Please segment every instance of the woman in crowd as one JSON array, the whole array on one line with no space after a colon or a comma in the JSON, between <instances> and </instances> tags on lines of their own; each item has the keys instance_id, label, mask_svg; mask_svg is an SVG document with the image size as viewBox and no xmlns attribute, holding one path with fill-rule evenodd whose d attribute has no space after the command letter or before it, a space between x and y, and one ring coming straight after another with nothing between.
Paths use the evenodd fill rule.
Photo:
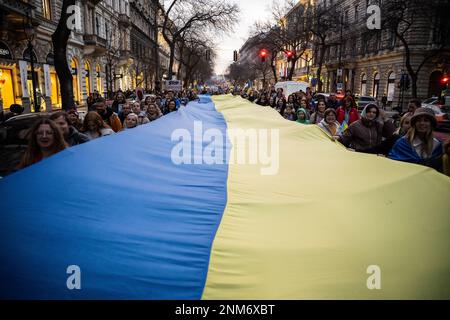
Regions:
<instances>
[{"instance_id":1,"label":"woman in crowd","mask_svg":"<svg viewBox=\"0 0 450 320\"><path fill-rule=\"evenodd\" d=\"M257 100L256 104L260 105L261 106L267 106L268 104L268 102L266 94L261 94L260 98Z\"/></svg>"},{"instance_id":2,"label":"woman in crowd","mask_svg":"<svg viewBox=\"0 0 450 320\"><path fill-rule=\"evenodd\" d=\"M282 115L283 115L286 107L286 100L284 98L280 98L277 102L276 104L276 108L275 109Z\"/></svg>"},{"instance_id":3,"label":"woman in crowd","mask_svg":"<svg viewBox=\"0 0 450 320\"><path fill-rule=\"evenodd\" d=\"M269 106L272 108L276 108L276 102L275 97L271 96L269 99Z\"/></svg>"},{"instance_id":4,"label":"woman in crowd","mask_svg":"<svg viewBox=\"0 0 450 320\"><path fill-rule=\"evenodd\" d=\"M407 113L401 118L400 122L399 127L395 133L399 138L405 136L408 131L411 127L411 115Z\"/></svg>"},{"instance_id":5,"label":"woman in crowd","mask_svg":"<svg viewBox=\"0 0 450 320\"><path fill-rule=\"evenodd\" d=\"M292 106L294 105L287 105L282 115L285 119L292 121L296 121L297 119L294 107Z\"/></svg>"},{"instance_id":6,"label":"woman in crowd","mask_svg":"<svg viewBox=\"0 0 450 320\"><path fill-rule=\"evenodd\" d=\"M340 124L344 124L344 127L348 126L360 119L358 112L355 101L354 100L351 96L346 96L343 101L343 105L337 108L336 112L337 114L337 120Z\"/></svg>"},{"instance_id":7,"label":"woman in crowd","mask_svg":"<svg viewBox=\"0 0 450 320\"><path fill-rule=\"evenodd\" d=\"M287 105L288 105L293 107L295 111L298 110L299 106L297 102L295 94L291 94L291 96L290 94L288 98Z\"/></svg>"},{"instance_id":8,"label":"woman in crowd","mask_svg":"<svg viewBox=\"0 0 450 320\"><path fill-rule=\"evenodd\" d=\"M127 104L126 98L125 96L122 92L118 92L115 97L113 102L112 107L113 112L117 113L118 115L122 110L123 106Z\"/></svg>"},{"instance_id":9,"label":"woman in crowd","mask_svg":"<svg viewBox=\"0 0 450 320\"><path fill-rule=\"evenodd\" d=\"M124 127L126 129L130 129L134 128L138 126L138 115L134 113L129 113L131 114L128 114L125 120Z\"/></svg>"},{"instance_id":10,"label":"woman in crowd","mask_svg":"<svg viewBox=\"0 0 450 320\"><path fill-rule=\"evenodd\" d=\"M166 114L171 113L177 111L176 105L176 101L172 99L171 100L167 100L166 105Z\"/></svg>"},{"instance_id":11,"label":"woman in crowd","mask_svg":"<svg viewBox=\"0 0 450 320\"><path fill-rule=\"evenodd\" d=\"M83 129L83 133L87 135L91 140L101 137L113 134L115 133L103 120L101 116L96 112L89 112L86 116L84 120Z\"/></svg>"},{"instance_id":12,"label":"woman in crowd","mask_svg":"<svg viewBox=\"0 0 450 320\"><path fill-rule=\"evenodd\" d=\"M141 104L137 101L136 101L132 103L131 106L132 113L135 113L136 115L140 113L141 111Z\"/></svg>"},{"instance_id":13,"label":"woman in crowd","mask_svg":"<svg viewBox=\"0 0 450 320\"><path fill-rule=\"evenodd\" d=\"M340 125L337 121L336 115L336 111L332 108L327 108L324 113L324 117L319 124L319 127L325 131L328 135L334 139L338 140L341 133Z\"/></svg>"},{"instance_id":14,"label":"woman in crowd","mask_svg":"<svg viewBox=\"0 0 450 320\"><path fill-rule=\"evenodd\" d=\"M33 125L30 131L29 143L20 163L18 168L24 168L29 166L53 155L67 148L68 147L61 132L52 120L45 118L41 118Z\"/></svg>"},{"instance_id":15,"label":"woman in crowd","mask_svg":"<svg viewBox=\"0 0 450 320\"><path fill-rule=\"evenodd\" d=\"M434 130L437 126L437 122L433 110L428 108L418 108L411 118L411 126L406 135L399 139L394 146L388 156L390 159L401 161L424 165L435 169L442 172L442 158L443 150L442 143L434 137Z\"/></svg>"},{"instance_id":16,"label":"woman in crowd","mask_svg":"<svg viewBox=\"0 0 450 320\"><path fill-rule=\"evenodd\" d=\"M311 124L319 124L324 118L324 113L326 109L326 104L325 100L321 98L321 99L318 100L318 102L316 110L311 116L310 121Z\"/></svg>"},{"instance_id":17,"label":"woman in crowd","mask_svg":"<svg viewBox=\"0 0 450 320\"><path fill-rule=\"evenodd\" d=\"M299 108L297 111L297 122L304 124L310 124L310 122L308 118L308 112L303 108Z\"/></svg>"},{"instance_id":18,"label":"woman in crowd","mask_svg":"<svg viewBox=\"0 0 450 320\"><path fill-rule=\"evenodd\" d=\"M162 113L158 106L154 103L152 103L148 105L147 113L147 117L150 122L151 122L158 119L164 115Z\"/></svg>"}]
</instances>

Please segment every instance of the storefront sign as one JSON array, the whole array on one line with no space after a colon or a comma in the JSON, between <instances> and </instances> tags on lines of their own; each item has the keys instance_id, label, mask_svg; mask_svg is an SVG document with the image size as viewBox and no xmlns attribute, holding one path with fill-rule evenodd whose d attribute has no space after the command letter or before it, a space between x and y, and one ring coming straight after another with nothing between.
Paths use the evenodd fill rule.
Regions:
<instances>
[{"instance_id":1,"label":"storefront sign","mask_svg":"<svg viewBox=\"0 0 450 320\"><path fill-rule=\"evenodd\" d=\"M44 64L43 67L44 74L45 90L45 96L50 97L51 97L51 82L49 66L48 64Z\"/></svg>"},{"instance_id":2,"label":"storefront sign","mask_svg":"<svg viewBox=\"0 0 450 320\"><path fill-rule=\"evenodd\" d=\"M22 95L22 97L27 98L29 98L29 95L27 85L28 71L27 62L22 60L19 60L20 77L21 81Z\"/></svg>"},{"instance_id":3,"label":"storefront sign","mask_svg":"<svg viewBox=\"0 0 450 320\"><path fill-rule=\"evenodd\" d=\"M8 59L13 60L11 50L9 48L3 41L0 41L0 58L3 59Z\"/></svg>"}]
</instances>

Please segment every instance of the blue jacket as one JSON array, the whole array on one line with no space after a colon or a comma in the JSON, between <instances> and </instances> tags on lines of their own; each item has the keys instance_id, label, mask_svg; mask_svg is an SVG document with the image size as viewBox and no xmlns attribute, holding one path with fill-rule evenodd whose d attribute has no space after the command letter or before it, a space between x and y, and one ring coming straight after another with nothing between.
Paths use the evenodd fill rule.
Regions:
<instances>
[{"instance_id":1,"label":"blue jacket","mask_svg":"<svg viewBox=\"0 0 450 320\"><path fill-rule=\"evenodd\" d=\"M424 159L418 155L416 151L411 145L406 136L404 136L397 141L388 156L390 159L412 163L424 165L435 169L442 172L442 157L443 151L442 144L439 140L438 146L434 148L431 158Z\"/></svg>"}]
</instances>

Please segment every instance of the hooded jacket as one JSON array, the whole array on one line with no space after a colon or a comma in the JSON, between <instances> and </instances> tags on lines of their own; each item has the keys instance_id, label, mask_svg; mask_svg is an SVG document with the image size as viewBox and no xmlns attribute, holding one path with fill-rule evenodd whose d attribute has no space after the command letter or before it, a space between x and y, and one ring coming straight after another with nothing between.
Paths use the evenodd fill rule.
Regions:
<instances>
[{"instance_id":1,"label":"hooded jacket","mask_svg":"<svg viewBox=\"0 0 450 320\"><path fill-rule=\"evenodd\" d=\"M354 149L360 152L373 152L370 150L374 150L381 144L383 136L383 128L384 124L379 118L379 109L377 106L378 112L377 117L373 120L368 120L366 116L367 108L369 107L373 107L373 105L367 105L364 109L361 115L361 119L358 120L350 125L347 130L345 130L341 136L341 142L345 145Z\"/></svg>"},{"instance_id":2,"label":"hooded jacket","mask_svg":"<svg viewBox=\"0 0 450 320\"><path fill-rule=\"evenodd\" d=\"M308 115L307 111L303 108L299 108L297 112L297 122L299 123L306 124L310 124L310 121L308 119ZM300 112L304 114L305 115L305 119L303 120L299 119L298 116L298 115Z\"/></svg>"}]
</instances>

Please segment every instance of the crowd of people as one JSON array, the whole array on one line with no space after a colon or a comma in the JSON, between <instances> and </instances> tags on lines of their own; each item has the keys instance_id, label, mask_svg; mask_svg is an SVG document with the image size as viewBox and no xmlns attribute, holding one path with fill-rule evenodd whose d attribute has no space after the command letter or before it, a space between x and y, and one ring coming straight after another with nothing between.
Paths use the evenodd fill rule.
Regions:
<instances>
[{"instance_id":1,"label":"crowd of people","mask_svg":"<svg viewBox=\"0 0 450 320\"><path fill-rule=\"evenodd\" d=\"M285 96L282 88L272 90L242 90L234 93L258 105L275 109L285 119L307 125L317 125L327 133L332 140L338 141L352 151L374 154L401 161L424 165L433 168L450 176L449 160L450 154L450 140L442 142L435 137L434 132L437 126L437 121L433 110L421 107L421 100L413 99L409 102L407 111L401 115L398 129L393 119L389 118L384 109L373 103L367 104L360 114L354 96L351 91L347 90L343 98L338 99L336 94L332 93L328 96L313 93L308 87L306 92L301 91Z\"/></svg>"},{"instance_id":2,"label":"crowd of people","mask_svg":"<svg viewBox=\"0 0 450 320\"><path fill-rule=\"evenodd\" d=\"M433 110L421 107L421 100L414 99L409 102L408 109L401 117L399 128L395 126L393 119L387 117L385 111L376 104L369 103L359 114L353 94L348 90L340 100L335 93L328 96L315 94L308 88L306 92L300 91L285 97L283 89L258 91L254 90L237 92L233 92L258 105L275 109L283 118L305 125L317 125L333 140L338 141L352 151L375 154L396 160L425 165L444 173L450 175L449 161L450 149L450 140L443 143L434 137L434 133L437 123ZM156 120L165 115L177 111L179 107L197 98L193 91L185 91L178 93L171 91L161 95L147 95L141 101L128 99L124 92L118 91L110 104L98 94L90 95L87 102L88 112L82 121L76 108L52 113L49 118L42 118L30 129L29 144L18 168L24 168L69 147L80 144L124 130L129 130Z\"/></svg>"},{"instance_id":3,"label":"crowd of people","mask_svg":"<svg viewBox=\"0 0 450 320\"><path fill-rule=\"evenodd\" d=\"M114 134L123 130L129 130L156 120L170 113L177 111L179 107L197 98L196 94L192 91L185 91L178 93L169 91L162 95L147 95L142 101L128 100L124 92L118 91L115 96L112 104L108 105L106 100L95 92L89 96L87 102L88 113L81 120L77 107L70 108L66 111L57 111L48 117L40 117L30 130L28 148L23 156L18 169L24 168L51 156L67 148L84 143L94 139Z\"/></svg>"}]
</instances>

